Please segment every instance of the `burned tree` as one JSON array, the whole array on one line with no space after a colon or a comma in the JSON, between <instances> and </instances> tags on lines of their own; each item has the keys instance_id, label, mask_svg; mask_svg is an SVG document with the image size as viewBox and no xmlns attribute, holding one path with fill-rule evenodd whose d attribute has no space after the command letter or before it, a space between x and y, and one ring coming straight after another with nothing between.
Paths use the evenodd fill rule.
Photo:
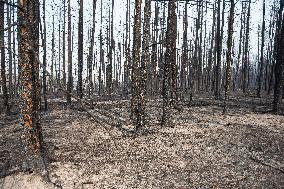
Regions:
<instances>
[{"instance_id":1,"label":"burned tree","mask_svg":"<svg viewBox=\"0 0 284 189\"><path fill-rule=\"evenodd\" d=\"M83 0L80 0L79 3L79 14L78 31L78 78L77 89L78 97L82 99L83 97L83 83L82 79L83 65L83 30Z\"/></svg>"},{"instance_id":2,"label":"burned tree","mask_svg":"<svg viewBox=\"0 0 284 189\"><path fill-rule=\"evenodd\" d=\"M39 2L34 0L23 0L19 2L19 7L22 7L18 11L19 33L19 40L18 44L19 54L19 63L20 75L19 75L21 84L20 87L20 98L21 122L25 129L25 133L24 138L26 145L26 149L29 167L38 168L42 168L43 163L42 148L42 132L40 112L41 111L40 102L40 95L39 68L39 44Z\"/></svg>"},{"instance_id":3,"label":"burned tree","mask_svg":"<svg viewBox=\"0 0 284 189\"><path fill-rule=\"evenodd\" d=\"M257 95L260 99L261 95L262 83L263 83L262 81L264 65L264 46L265 40L264 42L265 38L265 0L263 0L263 14L262 29L261 36L262 34L261 50L261 55L259 65L259 69L258 84Z\"/></svg>"},{"instance_id":4,"label":"burned tree","mask_svg":"<svg viewBox=\"0 0 284 189\"><path fill-rule=\"evenodd\" d=\"M226 71L225 88L224 108L223 111L224 115L226 112L227 101L228 99L231 82L231 73L232 55L232 49L233 33L234 15L235 4L234 0L231 0L230 3L231 3L229 20L228 23L228 32L227 47L227 51L226 58L227 62Z\"/></svg>"},{"instance_id":5,"label":"burned tree","mask_svg":"<svg viewBox=\"0 0 284 189\"><path fill-rule=\"evenodd\" d=\"M167 125L169 120L170 120L170 107L176 104L176 76L175 78L176 71L176 50L177 28L177 24L176 5L175 0L169 2L168 7L167 29L166 34L166 44L165 61L163 71L163 82L162 89L163 105L163 109L161 123L163 125Z\"/></svg>"},{"instance_id":6,"label":"burned tree","mask_svg":"<svg viewBox=\"0 0 284 189\"><path fill-rule=\"evenodd\" d=\"M71 19L71 0L69 0L68 5L68 40L67 38L68 46L68 75L67 92L69 93L66 93L67 104L70 105L71 105L71 96L73 85L72 67L72 31L71 24L72 26Z\"/></svg>"},{"instance_id":7,"label":"burned tree","mask_svg":"<svg viewBox=\"0 0 284 189\"><path fill-rule=\"evenodd\" d=\"M273 110L275 111L279 111L281 107L282 103L283 93L283 87L284 77L283 73L284 67L284 19L284 15L282 15L284 4L283 0L280 0L280 6L278 14L277 24L276 33L275 38L276 36L275 43L275 53L276 57L275 74L275 82L274 91Z\"/></svg>"},{"instance_id":8,"label":"burned tree","mask_svg":"<svg viewBox=\"0 0 284 189\"><path fill-rule=\"evenodd\" d=\"M139 66L140 66L141 58L140 54L141 44L141 0L135 0L135 13L134 22L133 43L133 53L132 74L132 87L131 108L131 115L133 122L137 129L142 128L140 127L144 125L144 118L143 116L144 114L142 106L141 86L140 84L141 80Z\"/></svg>"},{"instance_id":9,"label":"burned tree","mask_svg":"<svg viewBox=\"0 0 284 189\"><path fill-rule=\"evenodd\" d=\"M9 105L8 99L9 99L8 95L8 91L6 81L7 83L6 74L5 56L4 35L4 2L0 2L0 38L1 56L1 76L2 84L3 94L3 98L4 106L6 110L7 115L8 114L10 110Z\"/></svg>"}]
</instances>

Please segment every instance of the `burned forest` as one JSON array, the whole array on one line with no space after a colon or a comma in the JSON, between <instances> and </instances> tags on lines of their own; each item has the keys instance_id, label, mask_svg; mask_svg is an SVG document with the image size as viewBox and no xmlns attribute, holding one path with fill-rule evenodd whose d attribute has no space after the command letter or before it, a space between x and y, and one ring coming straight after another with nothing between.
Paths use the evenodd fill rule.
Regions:
<instances>
[{"instance_id":1,"label":"burned forest","mask_svg":"<svg viewBox=\"0 0 284 189\"><path fill-rule=\"evenodd\" d=\"M0 189L83 189L87 188L108 189L178 189L201 188L284 188L284 0L76 0L0 0L0 161Z\"/></svg>"}]
</instances>

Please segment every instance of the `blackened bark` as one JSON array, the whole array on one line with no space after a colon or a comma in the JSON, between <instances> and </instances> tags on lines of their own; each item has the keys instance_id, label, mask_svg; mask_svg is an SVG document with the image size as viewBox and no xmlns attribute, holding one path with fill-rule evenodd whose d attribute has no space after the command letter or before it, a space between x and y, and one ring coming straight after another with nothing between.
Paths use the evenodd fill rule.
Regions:
<instances>
[{"instance_id":1,"label":"blackened bark","mask_svg":"<svg viewBox=\"0 0 284 189\"><path fill-rule=\"evenodd\" d=\"M0 38L1 56L1 76L2 84L3 94L3 98L4 106L6 110L7 115L8 114L10 110L8 100L9 99L8 94L6 74L5 56L4 36L4 2L0 2Z\"/></svg>"},{"instance_id":2,"label":"blackened bark","mask_svg":"<svg viewBox=\"0 0 284 189\"><path fill-rule=\"evenodd\" d=\"M264 48L265 32L265 0L263 0L263 13L262 30L262 35L261 52L260 63L259 63L260 65L258 81L258 84L257 95L260 99L261 95L262 83L262 81L264 65Z\"/></svg>"},{"instance_id":3,"label":"blackened bark","mask_svg":"<svg viewBox=\"0 0 284 189\"><path fill-rule=\"evenodd\" d=\"M171 105L175 105L176 99L176 78L175 74L176 70L176 50L177 28L177 24L176 5L175 0L169 2L168 9L167 29L166 36L166 45L165 60L163 74L162 97L163 95L163 110L162 115L161 124L165 126L169 124L170 118L170 109Z\"/></svg>"},{"instance_id":4,"label":"blackened bark","mask_svg":"<svg viewBox=\"0 0 284 189\"><path fill-rule=\"evenodd\" d=\"M227 110L227 103L229 95L230 85L231 87L231 73L232 55L232 45L233 33L234 15L235 4L234 0L229 1L231 2L230 13L228 25L228 32L227 49L226 59L227 61L226 72L225 89L224 107L223 112L225 114Z\"/></svg>"},{"instance_id":5,"label":"blackened bark","mask_svg":"<svg viewBox=\"0 0 284 189\"><path fill-rule=\"evenodd\" d=\"M83 97L83 83L82 79L83 65L83 35L84 37L83 30L83 0L80 0L79 3L79 14L78 31L78 82L77 89L78 97L82 99Z\"/></svg>"},{"instance_id":6,"label":"blackened bark","mask_svg":"<svg viewBox=\"0 0 284 189\"><path fill-rule=\"evenodd\" d=\"M283 86L284 78L283 74L284 66L284 19L284 15L282 15L283 8L284 6L284 2L280 0L280 7L278 15L277 25L275 45L276 56L275 75L274 97L273 104L273 110L275 111L279 111L281 107L282 103L283 91Z\"/></svg>"},{"instance_id":7,"label":"blackened bark","mask_svg":"<svg viewBox=\"0 0 284 189\"><path fill-rule=\"evenodd\" d=\"M72 71L72 38L71 17L71 0L69 0L68 3L68 40L67 38L68 46L68 78L67 89L68 93L66 93L67 104L70 105L71 105L71 95L73 86Z\"/></svg>"}]
</instances>

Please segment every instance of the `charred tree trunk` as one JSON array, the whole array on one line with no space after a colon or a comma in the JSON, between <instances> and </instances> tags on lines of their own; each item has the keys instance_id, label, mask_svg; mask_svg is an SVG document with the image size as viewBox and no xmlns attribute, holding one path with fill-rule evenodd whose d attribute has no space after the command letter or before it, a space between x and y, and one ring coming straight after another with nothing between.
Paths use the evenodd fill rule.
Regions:
<instances>
[{"instance_id":1,"label":"charred tree trunk","mask_svg":"<svg viewBox=\"0 0 284 189\"><path fill-rule=\"evenodd\" d=\"M2 84L3 94L3 98L4 106L6 110L6 113L9 114L10 110L9 104L8 102L9 96L8 98L8 93L6 75L5 55L4 32L4 2L0 2L0 38L1 56L1 76Z\"/></svg>"},{"instance_id":2,"label":"charred tree trunk","mask_svg":"<svg viewBox=\"0 0 284 189\"><path fill-rule=\"evenodd\" d=\"M234 15L235 4L234 0L230 0L231 3L229 20L228 23L228 31L227 48L227 55L226 59L227 61L226 72L225 87L225 91L224 106L223 113L225 114L227 110L227 103L229 95L229 92L231 84L231 73L232 55L232 49L233 33Z\"/></svg>"},{"instance_id":3,"label":"charred tree trunk","mask_svg":"<svg viewBox=\"0 0 284 189\"><path fill-rule=\"evenodd\" d=\"M207 78L207 82L206 91L209 91L212 86L211 86L213 74L212 75L212 70L214 58L214 44L215 32L216 18L215 11L216 13L215 2L213 5L213 20L211 34L211 43L209 52L208 63Z\"/></svg>"},{"instance_id":4,"label":"charred tree trunk","mask_svg":"<svg viewBox=\"0 0 284 189\"><path fill-rule=\"evenodd\" d=\"M29 166L29 168L43 168L44 164L44 160L42 144L43 143L42 134L41 120L40 115L41 108L40 101L40 93L41 89L39 79L39 16L40 18L39 9L39 2L34 0L22 0L18 1L21 8L22 9L18 9L19 31L19 44L18 42L19 56L20 77L21 85L21 98L20 102L21 118L22 125L24 126L26 132L24 138L26 145L26 149Z\"/></svg>"},{"instance_id":5,"label":"charred tree trunk","mask_svg":"<svg viewBox=\"0 0 284 189\"><path fill-rule=\"evenodd\" d=\"M11 22L11 12L12 12L10 7L8 5L7 8L7 22L8 28L7 32L8 36L8 62L9 62L8 66L8 70L9 76L8 74L9 82L9 90L8 90L10 98L12 97L13 91L13 84L12 79L13 81L13 75L12 71L13 71L12 67L12 63L13 63L12 57L11 34L12 34L11 27L10 27L12 23ZM7 0L6 0L7 2L9 1Z\"/></svg>"},{"instance_id":6,"label":"charred tree trunk","mask_svg":"<svg viewBox=\"0 0 284 189\"><path fill-rule=\"evenodd\" d=\"M82 79L83 67L83 35L84 37L83 30L83 0L80 0L79 3L79 14L78 31L78 82L77 89L78 97L82 99L83 97L83 83Z\"/></svg>"},{"instance_id":7,"label":"charred tree trunk","mask_svg":"<svg viewBox=\"0 0 284 189\"><path fill-rule=\"evenodd\" d=\"M96 4L97 0L94 0L93 3L93 25L91 31L91 38L89 51L88 66L88 76L89 89L88 93L89 99L93 91L94 87L93 80L93 74L92 69L93 71L94 52L95 34L95 26L96 20L95 22L96 8Z\"/></svg>"},{"instance_id":8,"label":"charred tree trunk","mask_svg":"<svg viewBox=\"0 0 284 189\"><path fill-rule=\"evenodd\" d=\"M46 111L48 110L47 95L47 86L46 79L47 59L47 52L46 35L46 10L45 5L46 7L46 2L47 1L43 0L43 39L42 43L43 49L43 76L42 86L44 102L44 111Z\"/></svg>"},{"instance_id":9,"label":"charred tree trunk","mask_svg":"<svg viewBox=\"0 0 284 189\"><path fill-rule=\"evenodd\" d=\"M257 95L260 99L261 95L262 83L262 81L264 65L264 48L265 32L265 0L263 0L263 14L262 31L262 35L261 50L260 65L258 81L258 84Z\"/></svg>"},{"instance_id":10,"label":"charred tree trunk","mask_svg":"<svg viewBox=\"0 0 284 189\"><path fill-rule=\"evenodd\" d=\"M248 79L249 71L248 73L249 65L249 45L248 47L249 39L250 22L250 21L251 1L252 0L249 0L248 3L249 3L248 6L247 20L246 22L245 45L244 57L245 57L244 59L243 66L244 64L243 75L243 93L245 93L247 92L248 84Z\"/></svg>"},{"instance_id":11,"label":"charred tree trunk","mask_svg":"<svg viewBox=\"0 0 284 189\"><path fill-rule=\"evenodd\" d=\"M112 0L111 18L110 27L110 41L108 54L109 60L109 62L106 67L106 84L107 94L110 95L113 91L113 55L115 42L114 41L114 34L113 30L114 22L114 0Z\"/></svg>"},{"instance_id":12,"label":"charred tree trunk","mask_svg":"<svg viewBox=\"0 0 284 189\"><path fill-rule=\"evenodd\" d=\"M141 81L141 100L142 100L141 105L143 116L142 114L142 119L145 119L144 110L145 112L145 97L146 93L147 73L147 68L149 67L150 63L150 42L151 36L150 29L151 9L151 0L145 0L144 15L143 35L142 49L143 49L142 53L141 72L142 72L141 75L142 76Z\"/></svg>"},{"instance_id":13,"label":"charred tree trunk","mask_svg":"<svg viewBox=\"0 0 284 189\"><path fill-rule=\"evenodd\" d=\"M222 47L221 30L221 0L218 0L217 17L217 23L216 40L216 60L215 77L215 88L214 92L215 96L216 99L220 99L220 94L221 76L221 72L220 74L221 66L221 59Z\"/></svg>"},{"instance_id":14,"label":"charred tree trunk","mask_svg":"<svg viewBox=\"0 0 284 189\"><path fill-rule=\"evenodd\" d=\"M284 19L284 15L282 15L283 8L284 6L284 1L280 0L280 7L278 15L277 25L276 34L276 38L275 43L276 43L275 47L276 47L275 51L276 55L275 76L274 96L273 105L273 110L276 111L280 111L281 105L282 105L283 89L284 76L283 72L284 68Z\"/></svg>"},{"instance_id":15,"label":"charred tree trunk","mask_svg":"<svg viewBox=\"0 0 284 189\"><path fill-rule=\"evenodd\" d=\"M144 112L141 111L143 110L142 105L140 80L141 78L140 77L139 68L141 60L140 52L141 46L141 0L135 0L135 14L134 21L133 42L133 53L132 74L132 87L131 108L131 115L133 122L137 129L141 128L144 124L144 120L143 118Z\"/></svg>"},{"instance_id":16,"label":"charred tree trunk","mask_svg":"<svg viewBox=\"0 0 284 189\"><path fill-rule=\"evenodd\" d=\"M62 55L63 62L62 68L63 80L63 88L67 87L66 86L66 59L65 52L66 54L66 32L65 34L66 30L66 0L63 0L63 7L64 5L63 14L63 39L62 43L64 44L62 44L63 48L62 46L63 56Z\"/></svg>"},{"instance_id":17,"label":"charred tree trunk","mask_svg":"<svg viewBox=\"0 0 284 189\"><path fill-rule=\"evenodd\" d=\"M68 3L68 40L67 38L68 46L68 78L67 89L68 93L66 93L67 104L70 105L71 105L71 95L73 86L72 71L72 31L71 14L71 0L69 0Z\"/></svg>"},{"instance_id":18,"label":"charred tree trunk","mask_svg":"<svg viewBox=\"0 0 284 189\"><path fill-rule=\"evenodd\" d=\"M165 126L169 124L170 116L170 109L171 105L175 105L176 99L176 88L175 90L176 79L175 75L176 69L176 50L177 28L177 24L176 5L175 0L169 2L168 9L167 27L166 38L166 44L165 61L163 69L163 83L162 87L163 105L161 124Z\"/></svg>"},{"instance_id":19,"label":"charred tree trunk","mask_svg":"<svg viewBox=\"0 0 284 189\"><path fill-rule=\"evenodd\" d=\"M183 38L182 55L181 67L180 76L180 80L181 96L182 100L184 99L185 89L186 89L185 76L185 71L188 60L188 41L187 43L188 37L187 38L188 28L188 13L187 15L188 10L187 1L185 5L185 6L183 22Z\"/></svg>"}]
</instances>

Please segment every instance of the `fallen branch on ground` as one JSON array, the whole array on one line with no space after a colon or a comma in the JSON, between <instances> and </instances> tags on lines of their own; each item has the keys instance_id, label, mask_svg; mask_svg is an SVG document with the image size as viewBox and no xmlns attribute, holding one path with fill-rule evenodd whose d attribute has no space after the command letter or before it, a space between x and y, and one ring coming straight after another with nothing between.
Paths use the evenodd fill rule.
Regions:
<instances>
[{"instance_id":1,"label":"fallen branch on ground","mask_svg":"<svg viewBox=\"0 0 284 189\"><path fill-rule=\"evenodd\" d=\"M277 167L271 166L273 165L267 164L267 163L260 160L256 158L252 157L250 157L250 159L265 166L268 166L269 167L277 170L284 174L284 170L281 169Z\"/></svg>"}]
</instances>

